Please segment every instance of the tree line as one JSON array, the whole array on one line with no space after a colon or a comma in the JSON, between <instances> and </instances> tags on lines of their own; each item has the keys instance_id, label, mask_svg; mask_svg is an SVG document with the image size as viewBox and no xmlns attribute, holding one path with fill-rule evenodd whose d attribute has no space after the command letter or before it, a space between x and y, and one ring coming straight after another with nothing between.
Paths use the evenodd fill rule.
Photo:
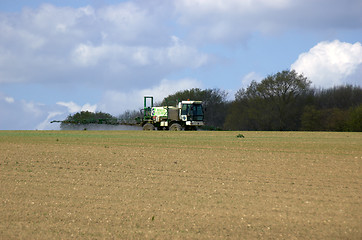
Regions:
<instances>
[{"instance_id":1,"label":"tree line","mask_svg":"<svg viewBox=\"0 0 362 240\"><path fill-rule=\"evenodd\" d=\"M162 104L179 100L184 100L188 99L204 101L205 117L205 122L207 126L222 130L245 130L270 131L362 131L362 88L358 86L347 85L334 87L327 89L317 89L311 87L311 81L302 75L293 70L285 70L266 77L260 82L252 81L248 87L239 89L235 95L235 100L231 101L227 101L227 93L219 89L209 89L203 90L196 88L178 92L168 96L163 100Z\"/></svg>"},{"instance_id":2,"label":"tree line","mask_svg":"<svg viewBox=\"0 0 362 240\"><path fill-rule=\"evenodd\" d=\"M362 131L362 88L358 86L346 85L325 89L312 88L310 80L293 70L285 70L268 76L260 82L252 81L248 87L239 89L236 93L234 100L229 101L227 92L219 89L204 89L194 88L177 92L166 97L157 105L162 106L168 105L173 107L178 101L187 100L199 100L203 101L205 129L234 130L279 131ZM74 123L82 115L97 122L110 124L121 123L130 123L139 115L139 111L126 111L117 118L103 112L95 113L83 112L68 116L64 124ZM110 120L105 121L105 117Z\"/></svg>"}]
</instances>

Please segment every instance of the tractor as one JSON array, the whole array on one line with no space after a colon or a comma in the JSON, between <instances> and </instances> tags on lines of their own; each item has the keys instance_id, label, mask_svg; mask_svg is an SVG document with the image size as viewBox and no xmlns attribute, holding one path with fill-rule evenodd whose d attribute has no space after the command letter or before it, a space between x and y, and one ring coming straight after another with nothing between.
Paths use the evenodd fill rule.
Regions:
<instances>
[{"instance_id":1,"label":"tractor","mask_svg":"<svg viewBox=\"0 0 362 240\"><path fill-rule=\"evenodd\" d=\"M142 118L137 118L136 120L143 128L143 130L168 130L172 131L191 130L197 130L197 127L204 125L204 116L202 104L202 101L189 101L191 100L177 102L176 106L163 106L155 107L153 104L153 96L144 96L144 107L145 108L141 109Z\"/></svg>"}]
</instances>

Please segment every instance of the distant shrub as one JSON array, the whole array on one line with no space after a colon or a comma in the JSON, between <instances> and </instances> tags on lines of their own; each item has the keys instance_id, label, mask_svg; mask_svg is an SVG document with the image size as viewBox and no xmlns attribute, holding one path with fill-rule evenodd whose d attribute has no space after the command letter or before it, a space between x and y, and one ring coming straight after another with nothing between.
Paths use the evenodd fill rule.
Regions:
<instances>
[{"instance_id":1,"label":"distant shrub","mask_svg":"<svg viewBox=\"0 0 362 240\"><path fill-rule=\"evenodd\" d=\"M246 137L242 134L239 134L235 137L240 138L244 138Z\"/></svg>"}]
</instances>

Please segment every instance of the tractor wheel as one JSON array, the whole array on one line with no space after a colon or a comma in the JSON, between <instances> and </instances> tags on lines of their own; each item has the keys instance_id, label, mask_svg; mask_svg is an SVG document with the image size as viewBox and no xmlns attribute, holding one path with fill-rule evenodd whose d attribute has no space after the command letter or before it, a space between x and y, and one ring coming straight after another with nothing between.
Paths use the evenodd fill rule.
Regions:
<instances>
[{"instance_id":1,"label":"tractor wheel","mask_svg":"<svg viewBox=\"0 0 362 240\"><path fill-rule=\"evenodd\" d=\"M169 130L172 131L181 131L182 130L182 126L181 125L177 123L173 123L170 127Z\"/></svg>"},{"instance_id":2,"label":"tractor wheel","mask_svg":"<svg viewBox=\"0 0 362 240\"><path fill-rule=\"evenodd\" d=\"M155 130L155 129L154 125L150 123L145 123L147 124L143 125L143 130L152 131L150 130Z\"/></svg>"}]
</instances>

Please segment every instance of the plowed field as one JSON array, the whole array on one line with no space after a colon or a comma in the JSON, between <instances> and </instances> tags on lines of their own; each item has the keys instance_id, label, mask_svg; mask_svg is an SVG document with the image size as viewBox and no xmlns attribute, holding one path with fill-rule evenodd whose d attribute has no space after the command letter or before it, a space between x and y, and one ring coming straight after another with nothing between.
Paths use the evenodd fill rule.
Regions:
<instances>
[{"instance_id":1,"label":"plowed field","mask_svg":"<svg viewBox=\"0 0 362 240\"><path fill-rule=\"evenodd\" d=\"M225 239L362 239L362 133L252 132L201 132L85 131L0 131L0 239ZM237 134L243 134L246 138L238 138Z\"/></svg>"}]
</instances>

